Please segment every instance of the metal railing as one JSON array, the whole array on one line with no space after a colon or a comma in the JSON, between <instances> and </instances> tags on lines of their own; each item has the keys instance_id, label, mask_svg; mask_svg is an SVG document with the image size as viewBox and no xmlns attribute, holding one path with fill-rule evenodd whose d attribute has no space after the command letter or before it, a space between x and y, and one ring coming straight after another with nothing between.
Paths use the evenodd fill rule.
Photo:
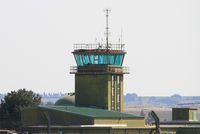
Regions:
<instances>
[{"instance_id":1,"label":"metal railing","mask_svg":"<svg viewBox=\"0 0 200 134\"><path fill-rule=\"evenodd\" d=\"M102 49L117 50L124 50L125 44L110 44L109 43L108 48L107 48L106 44L96 43L98 44L87 44L81 43L83 44L74 44L74 50L87 50L98 49Z\"/></svg>"},{"instance_id":2,"label":"metal railing","mask_svg":"<svg viewBox=\"0 0 200 134\"><path fill-rule=\"evenodd\" d=\"M71 74L80 73L109 73L124 74L129 74L130 70L129 72L129 67L125 66L121 67L111 66L71 66L70 68L70 72Z\"/></svg>"}]
</instances>

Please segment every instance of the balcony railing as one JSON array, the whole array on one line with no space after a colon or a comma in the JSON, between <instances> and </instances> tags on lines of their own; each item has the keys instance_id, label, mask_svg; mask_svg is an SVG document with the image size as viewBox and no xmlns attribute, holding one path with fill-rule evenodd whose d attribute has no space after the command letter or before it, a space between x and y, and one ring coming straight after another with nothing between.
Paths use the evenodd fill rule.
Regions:
<instances>
[{"instance_id":1,"label":"balcony railing","mask_svg":"<svg viewBox=\"0 0 200 134\"><path fill-rule=\"evenodd\" d=\"M70 68L70 72L71 74L82 73L106 73L121 74L129 74L129 67L126 66L124 67L108 66L71 66Z\"/></svg>"},{"instance_id":2,"label":"balcony railing","mask_svg":"<svg viewBox=\"0 0 200 134\"><path fill-rule=\"evenodd\" d=\"M109 44L107 49L107 46L108 45L99 43L95 44L87 44L81 43L83 44L74 44L74 50L86 50L99 49L103 49L116 50L120 50L124 51L124 48L125 44Z\"/></svg>"}]
</instances>

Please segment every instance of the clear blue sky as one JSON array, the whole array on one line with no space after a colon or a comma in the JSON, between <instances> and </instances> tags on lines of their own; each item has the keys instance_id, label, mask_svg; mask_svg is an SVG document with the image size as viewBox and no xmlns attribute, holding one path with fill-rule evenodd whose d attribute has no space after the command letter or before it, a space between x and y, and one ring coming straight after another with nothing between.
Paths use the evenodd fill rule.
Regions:
<instances>
[{"instance_id":1,"label":"clear blue sky","mask_svg":"<svg viewBox=\"0 0 200 134\"><path fill-rule=\"evenodd\" d=\"M105 13L102 11L107 7L111 9L110 21L111 33L110 37L112 43L117 42L123 28L123 41L126 45L127 54L125 58L124 65L130 67L131 74L125 76L125 93L130 92L134 92L140 95L150 95L163 96L176 94L187 95L200 95L199 91L200 87L200 10L200 0L102 0L86 0L82 1L74 0L2 0L0 3L0 94L21 88L26 88L38 92L72 92L74 89L74 76L69 74L69 67L75 65L75 62L72 53L74 43L93 43L97 41L105 40L104 32L105 24Z\"/></svg>"}]
</instances>

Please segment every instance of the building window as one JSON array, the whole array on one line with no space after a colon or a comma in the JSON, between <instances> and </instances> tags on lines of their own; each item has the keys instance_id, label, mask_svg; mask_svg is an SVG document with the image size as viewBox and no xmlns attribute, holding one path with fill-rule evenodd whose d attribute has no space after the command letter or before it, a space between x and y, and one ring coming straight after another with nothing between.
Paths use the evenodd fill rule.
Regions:
<instances>
[{"instance_id":1,"label":"building window","mask_svg":"<svg viewBox=\"0 0 200 134\"><path fill-rule=\"evenodd\" d=\"M120 111L120 100L121 102L120 97L120 92L121 94L120 89L120 77L121 76L117 75L117 79L116 82L117 80L116 86L117 84L116 94L117 94L116 98L117 102L117 111Z\"/></svg>"},{"instance_id":2,"label":"building window","mask_svg":"<svg viewBox=\"0 0 200 134\"><path fill-rule=\"evenodd\" d=\"M111 78L111 110L113 110L114 112L115 108L115 82L114 75L112 75Z\"/></svg>"},{"instance_id":3,"label":"building window","mask_svg":"<svg viewBox=\"0 0 200 134\"><path fill-rule=\"evenodd\" d=\"M197 121L197 112L196 111L192 111L192 121Z\"/></svg>"}]
</instances>

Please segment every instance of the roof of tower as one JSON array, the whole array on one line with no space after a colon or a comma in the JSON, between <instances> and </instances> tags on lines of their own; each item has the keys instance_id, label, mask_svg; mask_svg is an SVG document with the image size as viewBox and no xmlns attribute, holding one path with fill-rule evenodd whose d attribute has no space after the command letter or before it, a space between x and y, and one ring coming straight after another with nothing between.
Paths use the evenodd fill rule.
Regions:
<instances>
[{"instance_id":1,"label":"roof of tower","mask_svg":"<svg viewBox=\"0 0 200 134\"><path fill-rule=\"evenodd\" d=\"M125 50L124 49L124 44L110 44L109 48L106 48L106 46L101 44L74 44L74 49L73 53L79 53L83 54L81 53L85 54L83 53L92 54L103 54L101 53L106 54L126 54Z\"/></svg>"}]
</instances>

